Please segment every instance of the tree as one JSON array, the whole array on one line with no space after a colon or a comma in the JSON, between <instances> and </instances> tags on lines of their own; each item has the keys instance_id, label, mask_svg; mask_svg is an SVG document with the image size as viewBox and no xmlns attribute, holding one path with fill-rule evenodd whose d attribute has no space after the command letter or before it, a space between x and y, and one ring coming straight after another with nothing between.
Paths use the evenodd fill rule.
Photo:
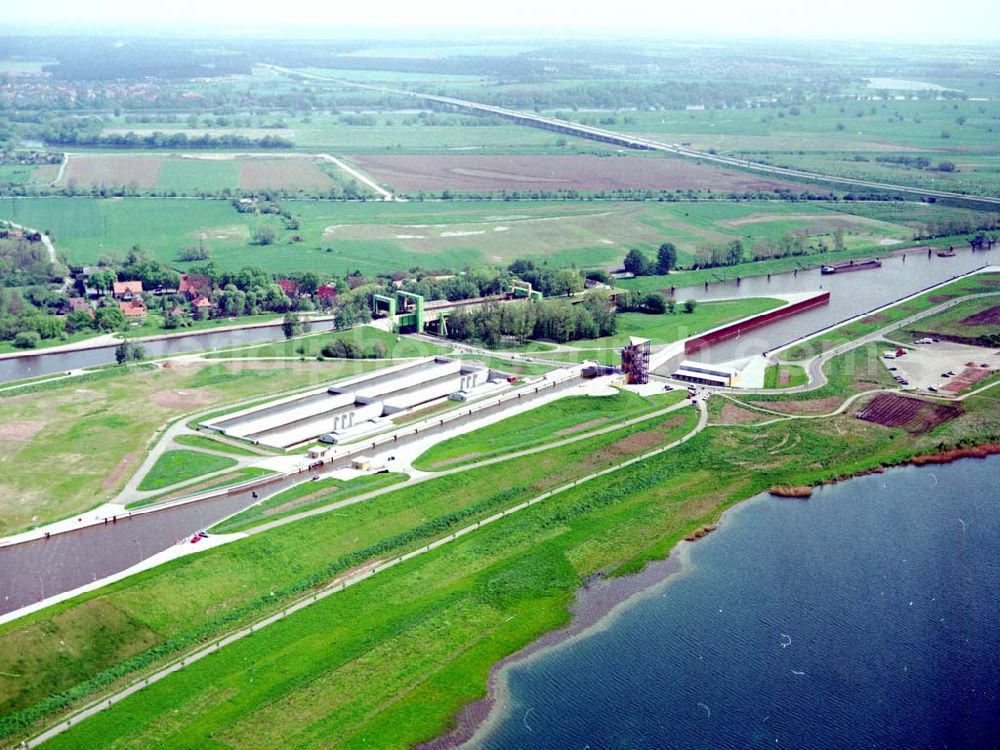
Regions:
<instances>
[{"instance_id":1,"label":"tree","mask_svg":"<svg viewBox=\"0 0 1000 750\"><path fill-rule=\"evenodd\" d=\"M17 348L24 349L29 349L36 348L39 344L41 340L41 337L37 331L22 331L17 333L12 344Z\"/></svg>"},{"instance_id":2,"label":"tree","mask_svg":"<svg viewBox=\"0 0 1000 750\"><path fill-rule=\"evenodd\" d=\"M127 320L124 314L118 306L99 308L96 313L96 319L97 327L101 330L123 330L127 325Z\"/></svg>"},{"instance_id":3,"label":"tree","mask_svg":"<svg viewBox=\"0 0 1000 750\"><path fill-rule=\"evenodd\" d=\"M287 312L284 316L282 326L283 333L286 339L291 339L300 333L302 328L302 324L298 316L292 312Z\"/></svg>"},{"instance_id":4,"label":"tree","mask_svg":"<svg viewBox=\"0 0 1000 750\"><path fill-rule=\"evenodd\" d=\"M694 312L696 308L697 302L693 299L687 299L683 304L683 308L684 312L690 314Z\"/></svg>"},{"instance_id":5,"label":"tree","mask_svg":"<svg viewBox=\"0 0 1000 750\"><path fill-rule=\"evenodd\" d=\"M115 357L118 364L122 365L129 362L140 361L145 357L145 351L143 347L130 341L124 341L115 348Z\"/></svg>"},{"instance_id":6,"label":"tree","mask_svg":"<svg viewBox=\"0 0 1000 750\"><path fill-rule=\"evenodd\" d=\"M661 295L654 293L650 293L645 297L644 304L645 311L651 314L662 314L666 312L667 307L665 298Z\"/></svg>"},{"instance_id":7,"label":"tree","mask_svg":"<svg viewBox=\"0 0 1000 750\"><path fill-rule=\"evenodd\" d=\"M845 249L844 238L844 229L841 225L834 229L834 251L841 251Z\"/></svg>"},{"instance_id":8,"label":"tree","mask_svg":"<svg viewBox=\"0 0 1000 750\"><path fill-rule=\"evenodd\" d=\"M660 275L667 274L676 267L677 255L676 247L671 243L667 242L660 245L657 254L656 273Z\"/></svg>"},{"instance_id":9,"label":"tree","mask_svg":"<svg viewBox=\"0 0 1000 750\"><path fill-rule=\"evenodd\" d=\"M623 265L626 272L630 272L636 276L648 275L650 265L648 260L644 254L638 249L631 249L626 256Z\"/></svg>"},{"instance_id":10,"label":"tree","mask_svg":"<svg viewBox=\"0 0 1000 750\"><path fill-rule=\"evenodd\" d=\"M584 283L582 278L578 272L572 269L560 269L556 274L553 280L552 289L552 294L557 295L571 295L583 290Z\"/></svg>"},{"instance_id":11,"label":"tree","mask_svg":"<svg viewBox=\"0 0 1000 750\"><path fill-rule=\"evenodd\" d=\"M277 236L277 231L271 224L261 223L254 227L251 231L252 243L263 246L273 244Z\"/></svg>"},{"instance_id":12,"label":"tree","mask_svg":"<svg viewBox=\"0 0 1000 750\"><path fill-rule=\"evenodd\" d=\"M666 300L666 306L668 314L675 314L676 310L676 299L672 297L668 297Z\"/></svg>"},{"instance_id":13,"label":"tree","mask_svg":"<svg viewBox=\"0 0 1000 750\"><path fill-rule=\"evenodd\" d=\"M725 255L725 265L735 265L741 263L743 259L743 248L742 241L738 239L734 239L726 246Z\"/></svg>"}]
</instances>

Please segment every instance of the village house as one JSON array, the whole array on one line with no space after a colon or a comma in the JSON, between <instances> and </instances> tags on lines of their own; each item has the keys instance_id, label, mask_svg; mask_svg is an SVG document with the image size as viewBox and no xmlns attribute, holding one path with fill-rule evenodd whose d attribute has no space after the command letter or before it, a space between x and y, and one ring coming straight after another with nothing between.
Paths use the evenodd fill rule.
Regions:
<instances>
[{"instance_id":1,"label":"village house","mask_svg":"<svg viewBox=\"0 0 1000 750\"><path fill-rule=\"evenodd\" d=\"M118 304L125 317L131 321L140 321L148 314L148 310L140 299L132 299L128 301L120 301Z\"/></svg>"},{"instance_id":2,"label":"village house","mask_svg":"<svg viewBox=\"0 0 1000 750\"><path fill-rule=\"evenodd\" d=\"M180 282L178 292L191 300L201 296L206 297L211 294L213 285L210 278L204 275L196 274L182 274Z\"/></svg>"},{"instance_id":3,"label":"village house","mask_svg":"<svg viewBox=\"0 0 1000 750\"><path fill-rule=\"evenodd\" d=\"M299 296L299 283L290 279L280 279L276 282L288 298L295 298Z\"/></svg>"},{"instance_id":4,"label":"village house","mask_svg":"<svg viewBox=\"0 0 1000 750\"><path fill-rule=\"evenodd\" d=\"M117 281L113 283L113 295L115 299L120 300L128 301L141 296L143 289L142 280L136 280L134 281Z\"/></svg>"},{"instance_id":5,"label":"village house","mask_svg":"<svg viewBox=\"0 0 1000 750\"><path fill-rule=\"evenodd\" d=\"M329 284L324 284L316 289L315 297L318 303L322 306L330 306L335 302L338 295L336 288Z\"/></svg>"},{"instance_id":6,"label":"village house","mask_svg":"<svg viewBox=\"0 0 1000 750\"><path fill-rule=\"evenodd\" d=\"M86 312L91 319L95 318L95 313L93 309L87 301L81 297L69 297L67 305L67 313L82 312Z\"/></svg>"},{"instance_id":7,"label":"village house","mask_svg":"<svg viewBox=\"0 0 1000 750\"><path fill-rule=\"evenodd\" d=\"M198 296L192 303L195 309L199 312L202 310L210 310L213 306L210 300L203 296Z\"/></svg>"}]
</instances>

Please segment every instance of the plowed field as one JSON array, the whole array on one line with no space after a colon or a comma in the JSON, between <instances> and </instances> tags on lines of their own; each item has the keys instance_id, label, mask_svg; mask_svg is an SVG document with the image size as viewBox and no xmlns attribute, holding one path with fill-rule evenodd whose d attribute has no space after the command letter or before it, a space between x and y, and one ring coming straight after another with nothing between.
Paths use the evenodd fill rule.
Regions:
<instances>
[{"instance_id":1,"label":"plowed field","mask_svg":"<svg viewBox=\"0 0 1000 750\"><path fill-rule=\"evenodd\" d=\"M353 157L359 167L380 182L404 193L452 191L469 192L560 190L610 191L636 189L669 190L709 190L723 192L774 191L777 187L800 191L803 187L746 173L702 165L688 160L665 157L567 155L563 156L487 155L372 155Z\"/></svg>"},{"instance_id":2,"label":"plowed field","mask_svg":"<svg viewBox=\"0 0 1000 750\"><path fill-rule=\"evenodd\" d=\"M857 418L887 427L900 427L914 434L923 434L929 432L938 425L956 418L962 414L962 407L957 404L936 404L894 394L880 394L870 401L867 406L855 414Z\"/></svg>"}]
</instances>

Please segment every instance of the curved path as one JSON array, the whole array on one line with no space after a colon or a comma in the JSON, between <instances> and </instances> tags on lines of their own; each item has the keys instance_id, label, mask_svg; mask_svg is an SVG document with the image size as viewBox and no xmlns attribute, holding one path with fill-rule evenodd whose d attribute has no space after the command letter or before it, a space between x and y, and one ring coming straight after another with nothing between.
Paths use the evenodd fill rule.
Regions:
<instances>
[{"instance_id":1,"label":"curved path","mask_svg":"<svg viewBox=\"0 0 1000 750\"><path fill-rule=\"evenodd\" d=\"M745 393L799 393L816 389L826 384L827 379L822 367L831 359L860 346L882 339L887 334L908 326L924 318L943 312L967 301L998 296L1000 292L985 292L951 299L926 310L918 312L901 320L889 324L875 331L835 347L808 360L802 361L791 361L777 358L780 363L797 365L806 367L809 382L804 385L786 389L774 390L763 389L757 390L748 389ZM869 312L847 321L832 330L848 325L872 314ZM893 303L881 309L888 309L906 301L909 297ZM792 344L796 346L804 344L814 337L810 337ZM823 331L819 336L824 335L830 331ZM788 349L790 345L782 348Z\"/></svg>"},{"instance_id":2,"label":"curved path","mask_svg":"<svg viewBox=\"0 0 1000 750\"><path fill-rule=\"evenodd\" d=\"M273 615L268 616L196 650L126 687L87 706L21 745L27 748L36 747L94 715L107 709L154 683L215 652L222 647L240 640L316 602L329 597L393 567L437 549L481 528L495 523L575 487L670 450L686 442L704 430L707 425L707 411L704 402L698 402L699 419L694 429L682 437L666 445L602 470L587 475L547 491L416 549L388 560L372 562L356 570L336 578L321 589L297 600Z\"/></svg>"}]
</instances>

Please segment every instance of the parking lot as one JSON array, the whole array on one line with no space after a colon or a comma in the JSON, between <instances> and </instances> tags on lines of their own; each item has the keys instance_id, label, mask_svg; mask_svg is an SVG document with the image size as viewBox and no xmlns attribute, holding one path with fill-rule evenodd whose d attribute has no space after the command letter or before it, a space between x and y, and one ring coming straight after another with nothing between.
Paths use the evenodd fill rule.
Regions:
<instances>
[{"instance_id":1,"label":"parking lot","mask_svg":"<svg viewBox=\"0 0 1000 750\"><path fill-rule=\"evenodd\" d=\"M936 343L906 346L906 355L893 358L882 356L881 360L894 376L900 376L908 382L904 387L926 390L934 389L946 394L950 391L946 387L954 380L961 377L968 370L974 370L977 376L985 376L994 371L1000 370L1000 350L944 341ZM949 377L944 373L953 373Z\"/></svg>"}]
</instances>

